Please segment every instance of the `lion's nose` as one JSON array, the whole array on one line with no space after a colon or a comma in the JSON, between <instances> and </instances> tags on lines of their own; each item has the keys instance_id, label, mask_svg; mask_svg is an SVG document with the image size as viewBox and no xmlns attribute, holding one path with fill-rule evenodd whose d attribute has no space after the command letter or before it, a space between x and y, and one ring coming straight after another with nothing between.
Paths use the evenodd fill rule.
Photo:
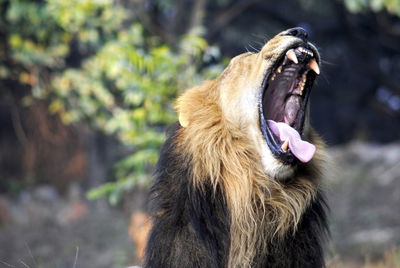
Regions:
<instances>
[{"instance_id":1,"label":"lion's nose","mask_svg":"<svg viewBox=\"0 0 400 268\"><path fill-rule=\"evenodd\" d=\"M296 27L287 30L280 34L283 35L288 35L297 37L305 41L308 37L308 33L302 28L300 27Z\"/></svg>"}]
</instances>

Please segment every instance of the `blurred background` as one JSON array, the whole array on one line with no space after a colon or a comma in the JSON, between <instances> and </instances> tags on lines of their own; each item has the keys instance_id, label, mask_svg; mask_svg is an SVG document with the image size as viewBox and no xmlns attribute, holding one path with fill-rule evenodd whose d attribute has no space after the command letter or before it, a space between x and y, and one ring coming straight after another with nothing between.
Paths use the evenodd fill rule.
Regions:
<instances>
[{"instance_id":1,"label":"blurred background","mask_svg":"<svg viewBox=\"0 0 400 268\"><path fill-rule=\"evenodd\" d=\"M284 29L300 26L307 30L311 40L319 49L322 57L321 74L313 91L311 102L312 123L328 144L333 166L325 183L331 208L330 218L332 235L327 247L329 267L400 267L400 0L283 0L279 1L239 0L0 0L0 267L94 267L98 268L123 267L139 263L145 232L150 226L146 216L146 191L164 134L165 127L176 120L173 104L176 97L187 88L218 75L233 56L248 51L257 52L267 40Z\"/></svg>"}]
</instances>

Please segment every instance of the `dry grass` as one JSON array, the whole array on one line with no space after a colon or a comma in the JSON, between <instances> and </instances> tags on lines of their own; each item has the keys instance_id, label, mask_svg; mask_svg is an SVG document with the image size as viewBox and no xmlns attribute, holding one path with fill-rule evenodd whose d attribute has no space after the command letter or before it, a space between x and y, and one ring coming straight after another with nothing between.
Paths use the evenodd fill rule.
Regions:
<instances>
[{"instance_id":1,"label":"dry grass","mask_svg":"<svg viewBox=\"0 0 400 268\"><path fill-rule=\"evenodd\" d=\"M370 261L368 257L366 259L364 264L360 264L354 263L343 262L337 258L335 258L331 259L328 263L328 268L400 268L400 247L399 247L392 249L384 253L382 260Z\"/></svg>"}]
</instances>

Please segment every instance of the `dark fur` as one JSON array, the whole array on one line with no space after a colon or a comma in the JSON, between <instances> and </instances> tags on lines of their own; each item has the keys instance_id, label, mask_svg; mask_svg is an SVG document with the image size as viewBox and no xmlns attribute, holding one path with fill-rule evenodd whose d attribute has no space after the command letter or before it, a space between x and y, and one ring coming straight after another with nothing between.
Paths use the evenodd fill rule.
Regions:
<instances>
[{"instance_id":1,"label":"dark fur","mask_svg":"<svg viewBox=\"0 0 400 268\"><path fill-rule=\"evenodd\" d=\"M193 187L190 180L191 159L177 150L176 141L176 134L180 127L178 123L171 127L168 133L168 138L161 151L155 175L155 179L150 194L150 201L154 226L150 234L146 252L145 267L150 268L170 267L189 268L197 267L201 268L227 267L227 261L230 243L229 226L229 215L226 204L219 188L214 192L210 187L200 190ZM314 268L325 267L322 248L322 239L327 232L327 225L325 217L325 204L323 196L319 194L303 215L297 230L294 234L288 233L284 239L277 239L269 243L267 255L257 255L252 267L287 268Z\"/></svg>"}]
</instances>

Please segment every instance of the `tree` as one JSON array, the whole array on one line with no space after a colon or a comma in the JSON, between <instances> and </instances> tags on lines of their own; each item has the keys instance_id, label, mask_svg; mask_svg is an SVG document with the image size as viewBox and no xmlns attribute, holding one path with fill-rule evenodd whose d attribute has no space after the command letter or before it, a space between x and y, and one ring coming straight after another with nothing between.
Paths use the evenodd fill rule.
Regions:
<instances>
[{"instance_id":1,"label":"tree","mask_svg":"<svg viewBox=\"0 0 400 268\"><path fill-rule=\"evenodd\" d=\"M208 77L212 77L220 67L215 64L206 66L207 62L218 56L218 50L208 45L197 29L201 23L201 15L197 15L189 27L174 35L158 36L154 25L143 27L149 19L146 14L160 8L162 12L170 8L166 2L164 7L161 3L140 1L84 0L63 1L59 0L38 1L22 0L9 1L1 0L0 11L3 15L0 23L2 44L5 53L1 58L2 65L0 69L1 83L12 81L16 87L26 86L21 99L23 104L28 105L37 99L46 99L49 103L49 111L59 115L64 123L86 122L110 135L115 135L133 152L116 165L116 182L109 183L90 193L88 197L95 198L111 193L110 200L115 203L123 191L131 188L136 183L148 183L152 167L156 163L159 146L164 140L164 127L177 119L173 109L173 102L179 91Z\"/></svg>"}]
</instances>

